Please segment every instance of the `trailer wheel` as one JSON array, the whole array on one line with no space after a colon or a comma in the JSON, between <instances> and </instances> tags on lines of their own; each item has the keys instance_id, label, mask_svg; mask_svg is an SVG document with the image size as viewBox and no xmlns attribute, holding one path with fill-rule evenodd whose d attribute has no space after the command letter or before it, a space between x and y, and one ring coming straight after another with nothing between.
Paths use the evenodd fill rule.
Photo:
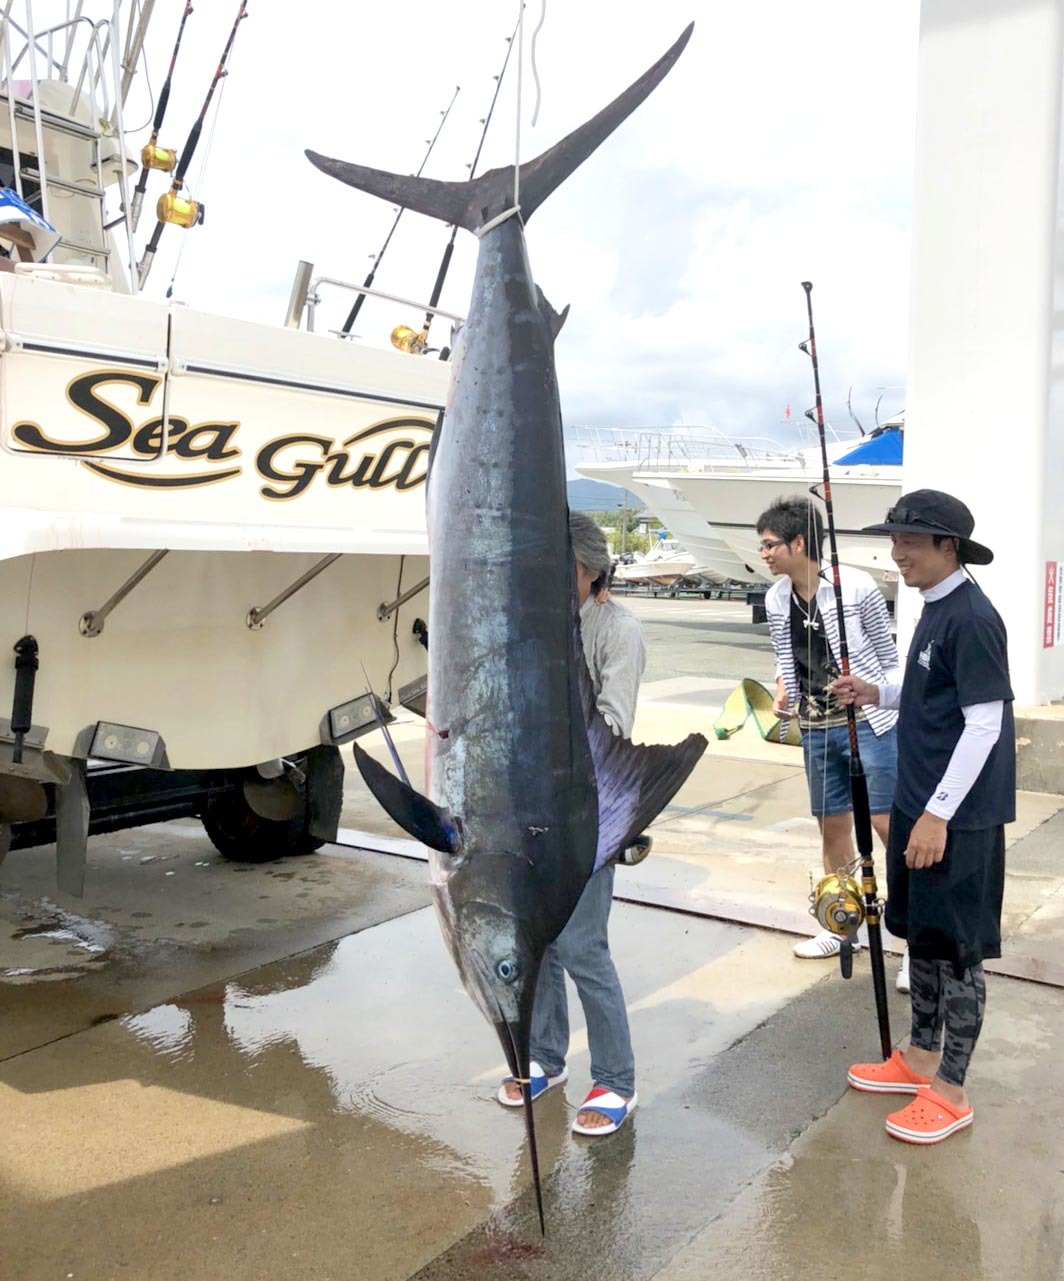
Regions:
<instances>
[{"instance_id":1,"label":"trailer wheel","mask_svg":"<svg viewBox=\"0 0 1064 1281\"><path fill-rule=\"evenodd\" d=\"M231 862L264 863L290 855L312 853L324 843L308 833L306 814L286 821L269 820L258 815L250 808L239 789L211 797L201 818L207 835L220 854Z\"/></svg>"}]
</instances>

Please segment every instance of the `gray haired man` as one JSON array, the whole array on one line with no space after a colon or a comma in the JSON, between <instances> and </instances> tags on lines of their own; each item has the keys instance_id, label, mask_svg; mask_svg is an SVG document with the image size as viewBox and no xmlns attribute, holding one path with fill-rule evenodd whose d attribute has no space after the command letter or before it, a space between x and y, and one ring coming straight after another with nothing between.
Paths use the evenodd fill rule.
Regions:
<instances>
[{"instance_id":1,"label":"gray haired man","mask_svg":"<svg viewBox=\"0 0 1064 1281\"><path fill-rule=\"evenodd\" d=\"M615 867L608 863L592 875L566 927L545 954L537 986L531 1036L531 1094L534 1099L567 1079L566 1057L569 1043L568 1006L563 973L568 972L576 987L585 1014L591 1062L592 1087L574 1123L573 1132L595 1138L617 1131L637 1105L634 1077L634 1059L624 996L609 949L608 926ZM574 555L582 642L599 709L614 733L630 737L634 723L638 685L645 666L645 648L640 625L631 612L608 596L611 556L603 532L586 513L570 513L570 535ZM504 1106L521 1107L521 1086L507 1077L496 1096Z\"/></svg>"}]
</instances>

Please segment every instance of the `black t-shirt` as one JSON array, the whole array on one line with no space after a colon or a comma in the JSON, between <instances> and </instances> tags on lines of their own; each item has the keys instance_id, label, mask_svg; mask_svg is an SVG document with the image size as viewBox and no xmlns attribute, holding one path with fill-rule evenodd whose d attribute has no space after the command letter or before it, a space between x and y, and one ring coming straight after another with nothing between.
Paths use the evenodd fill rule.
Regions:
<instances>
[{"instance_id":1,"label":"black t-shirt","mask_svg":"<svg viewBox=\"0 0 1064 1281\"><path fill-rule=\"evenodd\" d=\"M1001 700L1005 702L1000 735L977 779L949 825L958 830L985 829L1015 820L1015 736L1005 624L978 586L967 581L938 601L926 602L911 643L902 690L898 728L898 774L895 803L909 818L919 817L945 771L965 725L961 707Z\"/></svg>"},{"instance_id":2,"label":"black t-shirt","mask_svg":"<svg viewBox=\"0 0 1064 1281\"><path fill-rule=\"evenodd\" d=\"M790 619L791 646L801 694L799 714L801 728L826 728L847 723L845 710L827 687L839 674L830 654L824 629L815 598L803 603L792 588Z\"/></svg>"}]
</instances>

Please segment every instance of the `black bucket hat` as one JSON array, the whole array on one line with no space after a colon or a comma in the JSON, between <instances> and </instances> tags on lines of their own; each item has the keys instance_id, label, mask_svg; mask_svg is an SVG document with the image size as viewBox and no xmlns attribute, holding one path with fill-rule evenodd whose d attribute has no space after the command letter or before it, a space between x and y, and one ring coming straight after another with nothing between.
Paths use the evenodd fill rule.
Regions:
<instances>
[{"instance_id":1,"label":"black bucket hat","mask_svg":"<svg viewBox=\"0 0 1064 1281\"><path fill-rule=\"evenodd\" d=\"M900 533L904 532L952 536L959 539L958 557L961 563L984 565L993 562L993 551L970 538L974 526L974 519L968 507L958 499L942 491L921 489L902 496L888 512L884 522L864 528L863 533Z\"/></svg>"}]
</instances>

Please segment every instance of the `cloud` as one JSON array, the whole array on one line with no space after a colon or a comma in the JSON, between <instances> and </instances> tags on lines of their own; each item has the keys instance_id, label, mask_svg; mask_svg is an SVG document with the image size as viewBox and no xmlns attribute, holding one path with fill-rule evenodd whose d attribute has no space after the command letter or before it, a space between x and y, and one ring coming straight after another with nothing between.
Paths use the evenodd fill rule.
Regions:
<instances>
[{"instance_id":1,"label":"cloud","mask_svg":"<svg viewBox=\"0 0 1064 1281\"><path fill-rule=\"evenodd\" d=\"M806 7L770 0L744 6L708 6L673 0L632 8L590 1L577 5L550 4L536 49L543 92L538 126L528 127L535 92L527 60L522 78L522 158L531 158L599 109L667 47L694 13L698 20L690 47L662 86L529 221L529 252L537 278L555 306L573 305L556 350L565 421L648 426L700 420L730 433L787 434L782 411L790 403L796 420L813 396L808 363L795 346L806 330L801 279L812 278L828 417L845 424L847 388L868 420L880 388L904 383L918 0L873 7L833 0ZM253 4L238 36L202 191L206 224L187 233L167 230L148 292L161 297L184 243L175 296L207 309L280 324L298 259L311 260L317 272L360 283L395 219L393 209L316 173L303 158L303 147L399 171L414 171L457 83L463 88L426 173L453 178L466 174L518 7L493 0L456 0L447 6L306 6L307 21L294 23L274 6ZM180 145L203 99L236 6L203 5L189 21L163 139ZM404 215L375 284L412 300L427 300L449 232L418 215ZM513 67L505 82L480 168L513 163L516 75ZM441 305L460 314L467 305L477 246L462 232ZM357 327L368 341L385 342L394 323L418 323L418 308L370 302ZM150 48L157 92L176 29L156 18ZM352 297L328 288L318 319L322 330L340 326ZM150 115L141 83L129 115ZM532 2L526 10L529 35L541 12ZM139 242L151 228L149 203Z\"/></svg>"}]
</instances>

